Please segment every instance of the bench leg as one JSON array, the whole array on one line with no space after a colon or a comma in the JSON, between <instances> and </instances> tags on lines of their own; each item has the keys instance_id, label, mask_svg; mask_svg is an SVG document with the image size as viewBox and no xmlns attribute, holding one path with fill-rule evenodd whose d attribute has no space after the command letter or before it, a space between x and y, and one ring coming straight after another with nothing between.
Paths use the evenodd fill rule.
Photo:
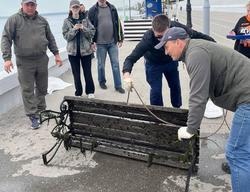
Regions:
<instances>
[{"instance_id":1,"label":"bench leg","mask_svg":"<svg viewBox=\"0 0 250 192\"><path fill-rule=\"evenodd\" d=\"M42 158L43 158L44 165L48 165L48 164L55 156L57 152L63 141L62 139L60 140L58 140L50 150L42 154ZM49 160L47 160L47 155L53 151L54 149L55 148L56 148L55 151Z\"/></svg>"}]
</instances>

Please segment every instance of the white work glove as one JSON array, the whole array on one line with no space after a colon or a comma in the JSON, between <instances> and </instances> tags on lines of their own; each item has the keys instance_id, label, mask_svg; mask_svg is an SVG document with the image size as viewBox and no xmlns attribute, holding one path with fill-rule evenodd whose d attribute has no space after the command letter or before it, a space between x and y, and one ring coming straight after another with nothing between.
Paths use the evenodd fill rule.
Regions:
<instances>
[{"instance_id":1,"label":"white work glove","mask_svg":"<svg viewBox=\"0 0 250 192\"><path fill-rule=\"evenodd\" d=\"M186 139L190 139L194 134L191 134L187 132L187 127L180 127L178 130L178 140Z\"/></svg>"},{"instance_id":2,"label":"white work glove","mask_svg":"<svg viewBox=\"0 0 250 192\"><path fill-rule=\"evenodd\" d=\"M132 91L133 86L133 82L131 78L129 77L125 78L124 78L123 82L124 80L124 85L125 89L129 92L130 91Z\"/></svg>"}]
</instances>

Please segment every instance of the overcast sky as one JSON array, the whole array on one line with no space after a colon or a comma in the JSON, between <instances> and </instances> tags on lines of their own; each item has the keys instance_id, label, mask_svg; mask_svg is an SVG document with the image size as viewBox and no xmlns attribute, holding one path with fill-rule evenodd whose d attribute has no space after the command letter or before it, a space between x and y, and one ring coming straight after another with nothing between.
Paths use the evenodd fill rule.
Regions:
<instances>
[{"instance_id":1,"label":"overcast sky","mask_svg":"<svg viewBox=\"0 0 250 192\"><path fill-rule=\"evenodd\" d=\"M69 4L70 0L37 0L38 5L38 9L39 13L43 13L60 12L67 12L69 7ZM0 0L0 16L8 16L14 14L20 8L21 0ZM117 7L124 7L124 2L128 7L128 0L108 0ZM80 2L84 3L88 9L90 7L98 1L96 0L80 0ZM141 2L143 0L131 0L131 4L133 4L137 2Z\"/></svg>"}]
</instances>

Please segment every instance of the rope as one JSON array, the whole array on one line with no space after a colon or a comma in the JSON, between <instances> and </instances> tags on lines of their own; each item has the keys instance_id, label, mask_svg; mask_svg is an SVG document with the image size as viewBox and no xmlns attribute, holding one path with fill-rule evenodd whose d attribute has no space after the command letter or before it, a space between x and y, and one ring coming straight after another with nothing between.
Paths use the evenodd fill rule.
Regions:
<instances>
[{"instance_id":1,"label":"rope","mask_svg":"<svg viewBox=\"0 0 250 192\"><path fill-rule=\"evenodd\" d=\"M166 124L174 125L175 127L175 125L164 120L160 118L151 111L144 102L139 94L137 90L134 86L134 84L131 89L131 91L129 91L128 90L127 104L129 103L130 93L131 92L133 88L135 92L145 109L154 117L160 121ZM201 139L205 139L211 141L213 140L209 139L211 137L217 133L218 133L218 132L222 127L225 122L225 124L227 127L229 131L230 129L226 119L227 113L227 109L225 113L223 109L223 120L222 122L216 131L209 135L204 137L198 137ZM214 140L213 142L215 142Z\"/></svg>"},{"instance_id":2,"label":"rope","mask_svg":"<svg viewBox=\"0 0 250 192\"><path fill-rule=\"evenodd\" d=\"M139 94L137 90L134 86L132 86L130 92L129 90L128 93L127 100L127 104L129 103L130 93L131 92L133 88L135 92L145 109L154 117L160 121L166 124L169 124L174 125L171 123L167 122L160 118L151 111L144 102ZM218 144L216 142L209 138L216 134L222 127L224 123L225 123L228 129L229 130L230 130L229 126L226 120L227 113L227 109L225 113L223 109L223 120L221 124L215 132L207 136L203 137L197 137L200 139L204 139L213 142L219 148L220 148ZM192 175L193 169L195 165L195 162L197 154L198 153L194 152L194 155L190 166L188 171L186 183L185 192L188 192L189 190L190 180ZM194 143L193 144L194 146Z\"/></svg>"},{"instance_id":3,"label":"rope","mask_svg":"<svg viewBox=\"0 0 250 192\"><path fill-rule=\"evenodd\" d=\"M151 111L144 102L138 92L134 86L131 88L134 89L134 90L141 102L145 109L154 117L158 120L164 123L170 125L175 126L177 126L160 118ZM128 105L130 93L131 92L133 91L128 91L127 103Z\"/></svg>"}]
</instances>

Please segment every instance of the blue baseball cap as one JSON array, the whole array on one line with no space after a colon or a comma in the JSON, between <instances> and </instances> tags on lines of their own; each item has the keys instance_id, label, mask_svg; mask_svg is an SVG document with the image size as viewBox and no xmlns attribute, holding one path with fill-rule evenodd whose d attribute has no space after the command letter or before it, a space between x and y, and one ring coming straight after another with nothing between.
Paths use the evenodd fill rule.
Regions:
<instances>
[{"instance_id":1,"label":"blue baseball cap","mask_svg":"<svg viewBox=\"0 0 250 192\"><path fill-rule=\"evenodd\" d=\"M185 30L186 29L184 29L180 27L171 27L173 28L169 28L164 34L160 41L160 43L158 43L155 47L155 49L159 49L164 46L167 41L175 40L180 39L184 39L189 38L189 36Z\"/></svg>"}]
</instances>

